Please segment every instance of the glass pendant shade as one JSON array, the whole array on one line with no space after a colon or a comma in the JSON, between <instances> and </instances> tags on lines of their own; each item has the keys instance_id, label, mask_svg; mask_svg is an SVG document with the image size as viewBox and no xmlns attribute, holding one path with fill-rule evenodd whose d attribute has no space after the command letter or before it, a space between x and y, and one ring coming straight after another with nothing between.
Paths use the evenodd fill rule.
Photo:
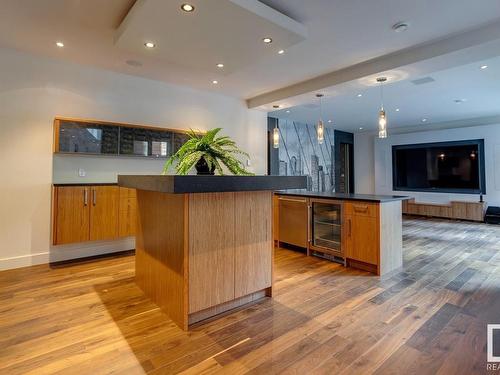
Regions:
<instances>
[{"instance_id":1,"label":"glass pendant shade","mask_svg":"<svg viewBox=\"0 0 500 375\"><path fill-rule=\"evenodd\" d=\"M386 113L384 109L383 92L383 84L387 81L387 77L379 77L378 76L377 81L380 85L380 93L381 105L379 113L378 127L379 131L378 137L381 138L387 138L387 120Z\"/></svg>"},{"instance_id":2,"label":"glass pendant shade","mask_svg":"<svg viewBox=\"0 0 500 375\"><path fill-rule=\"evenodd\" d=\"M321 144L323 143L324 139L324 125L322 120L319 120L317 124L317 135L318 143Z\"/></svg>"},{"instance_id":3,"label":"glass pendant shade","mask_svg":"<svg viewBox=\"0 0 500 375\"><path fill-rule=\"evenodd\" d=\"M386 138L387 136L387 127L386 129L387 122L386 113L384 109L382 107L381 110L379 112L379 132L378 137L381 138Z\"/></svg>"},{"instance_id":4,"label":"glass pendant shade","mask_svg":"<svg viewBox=\"0 0 500 375\"><path fill-rule=\"evenodd\" d=\"M278 147L279 149L279 138L280 140L279 130L277 126L273 129L273 148L277 149Z\"/></svg>"}]
</instances>

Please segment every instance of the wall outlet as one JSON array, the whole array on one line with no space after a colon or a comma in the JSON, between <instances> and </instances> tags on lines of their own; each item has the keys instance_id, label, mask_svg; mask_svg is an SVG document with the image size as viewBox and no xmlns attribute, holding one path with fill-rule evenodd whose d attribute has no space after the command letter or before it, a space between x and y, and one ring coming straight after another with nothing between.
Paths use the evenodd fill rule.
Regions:
<instances>
[{"instance_id":1,"label":"wall outlet","mask_svg":"<svg viewBox=\"0 0 500 375\"><path fill-rule=\"evenodd\" d=\"M248 167L251 166L251 160L249 159L247 159L246 163L246 167L247 165Z\"/></svg>"},{"instance_id":2,"label":"wall outlet","mask_svg":"<svg viewBox=\"0 0 500 375\"><path fill-rule=\"evenodd\" d=\"M78 171L79 178L80 177L84 177L86 176L86 172L83 168L79 168Z\"/></svg>"}]
</instances>

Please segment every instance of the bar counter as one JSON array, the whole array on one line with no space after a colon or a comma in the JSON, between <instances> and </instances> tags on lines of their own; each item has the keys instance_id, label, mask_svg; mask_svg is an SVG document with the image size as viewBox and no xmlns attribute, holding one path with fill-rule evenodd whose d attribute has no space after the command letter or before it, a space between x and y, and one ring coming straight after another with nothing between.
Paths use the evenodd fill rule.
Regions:
<instances>
[{"instance_id":1,"label":"bar counter","mask_svg":"<svg viewBox=\"0 0 500 375\"><path fill-rule=\"evenodd\" d=\"M186 330L193 324L267 296L272 296L273 274L273 240L272 236L273 200L273 191L281 189L300 189L306 186L306 177L270 176L164 176L118 175L118 186L137 189L136 282L146 295L162 308L178 326Z\"/></svg>"}]
</instances>

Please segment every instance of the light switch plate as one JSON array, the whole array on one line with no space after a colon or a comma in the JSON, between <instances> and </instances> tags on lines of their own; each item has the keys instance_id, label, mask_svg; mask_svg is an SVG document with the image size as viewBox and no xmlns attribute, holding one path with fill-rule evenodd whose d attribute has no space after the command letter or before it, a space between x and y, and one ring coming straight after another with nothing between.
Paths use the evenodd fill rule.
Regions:
<instances>
[{"instance_id":1,"label":"light switch plate","mask_svg":"<svg viewBox=\"0 0 500 375\"><path fill-rule=\"evenodd\" d=\"M78 171L79 178L80 177L84 177L86 176L86 172L83 168L79 168Z\"/></svg>"}]
</instances>

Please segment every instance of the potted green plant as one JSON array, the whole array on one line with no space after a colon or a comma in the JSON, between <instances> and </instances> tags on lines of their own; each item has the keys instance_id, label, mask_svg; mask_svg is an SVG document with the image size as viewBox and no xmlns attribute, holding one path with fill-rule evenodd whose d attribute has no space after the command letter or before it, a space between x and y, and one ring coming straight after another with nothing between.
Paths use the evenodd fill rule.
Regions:
<instances>
[{"instance_id":1,"label":"potted green plant","mask_svg":"<svg viewBox=\"0 0 500 375\"><path fill-rule=\"evenodd\" d=\"M219 175L224 175L224 165L232 174L239 175L251 175L253 174L246 170L242 162L235 157L235 155L242 155L249 157L247 153L239 149L231 138L226 136L217 136L222 128L215 128L203 134L198 133L192 130L188 132L189 139L180 147L178 151L167 160L164 166L162 174L167 174L169 169L176 160L178 162L175 168L177 174L182 175L188 174L191 169L195 166L198 175L214 175L216 170Z\"/></svg>"}]
</instances>

